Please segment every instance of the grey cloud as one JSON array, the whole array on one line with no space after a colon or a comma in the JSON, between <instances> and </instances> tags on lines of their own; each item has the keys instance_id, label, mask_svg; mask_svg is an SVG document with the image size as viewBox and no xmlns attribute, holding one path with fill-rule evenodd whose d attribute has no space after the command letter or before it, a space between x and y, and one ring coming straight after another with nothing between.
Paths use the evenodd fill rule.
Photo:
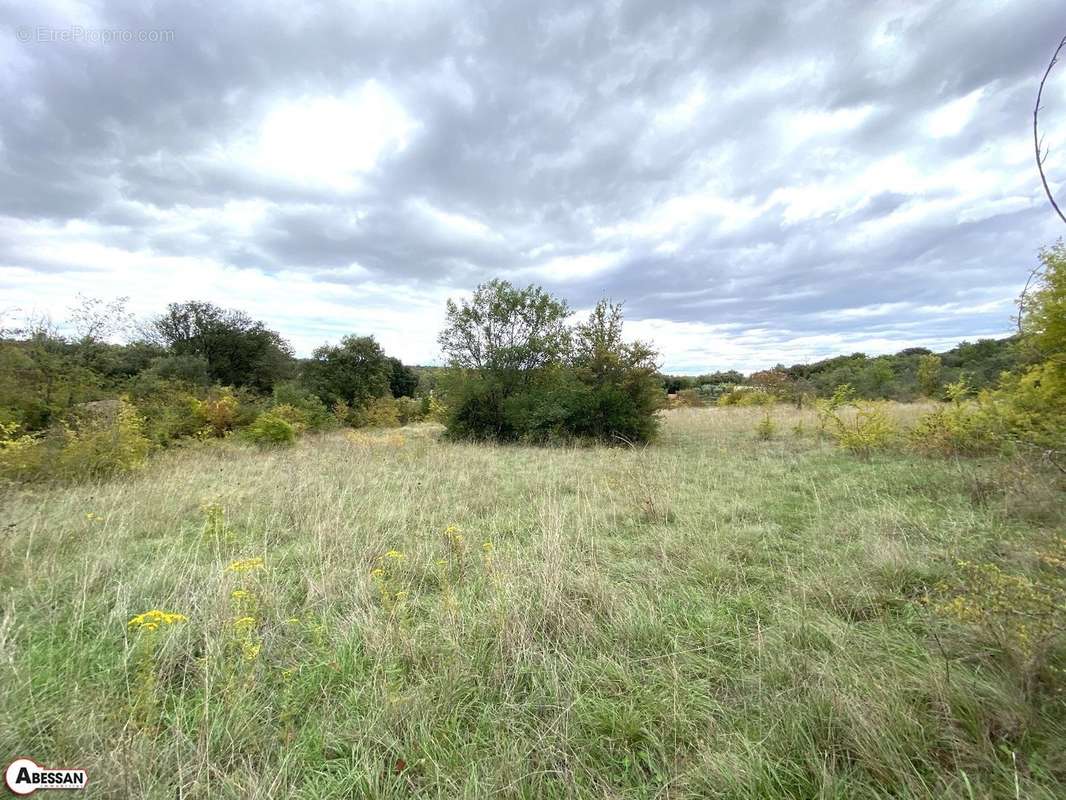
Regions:
<instances>
[{"instance_id":1,"label":"grey cloud","mask_svg":"<svg viewBox=\"0 0 1066 800\"><path fill-rule=\"evenodd\" d=\"M101 27L174 29L172 43L94 45L7 42L8 63L0 78L10 112L0 119L0 215L25 221L87 222L101 241L130 250L203 258L269 273L297 269L329 283L393 282L399 287L464 287L496 275L531 281L547 258L621 252L619 264L585 278L540 278L580 307L604 293L624 300L633 317L774 328L791 334L898 329L931 339L1008 329L992 315L921 312L957 300L974 287L1002 288L1022 281L1038 245L1055 236L1033 182L1024 185L1029 207L1008 207L975 223L939 206L967 195L967 185L908 189L859 185L859 197L798 221L770 199L781 189L836 182L854 188L866 166L902 155L931 177L954 159L980 156L1006 186L1031 167L993 156L1025 138L1034 82L1063 22L1051 4L1030 0L998 5L961 2L868 4L627 0L615 3L456 2L395 4L389 9L295 4L267 10L252 4L195 3L181 10L116 3L96 9ZM419 124L405 150L385 158L351 191L295 180L216 157L240 137L254 137L264 114L280 101L302 96L340 96L370 79L385 87ZM698 214L681 234L638 235L640 225L675 196L702 194L763 210L754 218L723 228L721 211ZM925 114L981 88L980 112L956 135L933 140L923 128ZM246 201L262 202L263 215L236 233L204 212L193 230L158 220ZM857 125L801 135L795 116L861 110L869 111ZM491 236L457 235L411 210L420 203L483 225ZM6 26L87 24L41 7L4 12ZM4 236L0 241L0 266L62 269ZM907 215L919 211L876 242L863 243L861 226ZM888 321L831 312L881 304L903 304ZM700 86L706 99L687 116L678 107ZM877 36L896 39L899 47L877 50ZM981 202L999 201L993 186Z\"/></svg>"}]
</instances>

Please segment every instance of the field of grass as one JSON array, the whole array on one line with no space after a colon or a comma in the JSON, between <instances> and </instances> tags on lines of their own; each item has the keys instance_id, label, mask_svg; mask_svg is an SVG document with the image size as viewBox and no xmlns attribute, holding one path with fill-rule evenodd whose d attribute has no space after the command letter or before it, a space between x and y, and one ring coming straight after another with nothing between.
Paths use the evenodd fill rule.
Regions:
<instances>
[{"instance_id":1,"label":"field of grass","mask_svg":"<svg viewBox=\"0 0 1066 800\"><path fill-rule=\"evenodd\" d=\"M1048 555L1064 525L1063 487L1051 477L1000 461L929 460L897 451L861 460L816 439L813 413L777 408L775 437L761 442L754 432L761 408L668 411L662 439L646 449L498 447L442 442L435 427L311 436L289 450L261 451L230 441L167 452L131 478L63 488L9 489L0 498L0 744L45 766L88 769L90 796L179 798L534 797L657 798L1064 797L1066 792L1066 657L1053 639L1039 660L1012 653L1009 628L974 615L941 613L965 561L993 565L1031 589L1066 566ZM184 615L174 618L130 619L153 609Z\"/></svg>"}]
</instances>

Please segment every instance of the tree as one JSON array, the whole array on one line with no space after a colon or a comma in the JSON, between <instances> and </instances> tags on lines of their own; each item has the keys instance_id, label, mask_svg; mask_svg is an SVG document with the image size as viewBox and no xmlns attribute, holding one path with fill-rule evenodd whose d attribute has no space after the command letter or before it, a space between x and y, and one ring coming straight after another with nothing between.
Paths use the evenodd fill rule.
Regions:
<instances>
[{"instance_id":1,"label":"tree","mask_svg":"<svg viewBox=\"0 0 1066 800\"><path fill-rule=\"evenodd\" d=\"M646 441L654 437L658 426L656 414L662 403L661 385L657 377L656 351L649 345L641 341L625 342L622 332L623 318L621 305L601 299L585 323L577 325L573 333L571 363L578 379L584 385L584 396L569 420L569 431L577 435L634 442Z\"/></svg>"},{"instance_id":2,"label":"tree","mask_svg":"<svg viewBox=\"0 0 1066 800\"><path fill-rule=\"evenodd\" d=\"M192 301L184 303L171 303L164 314L151 321L147 333L152 339L166 346L174 356L200 356L207 362L210 379L224 385L247 386L266 393L275 383L291 375L293 368L292 348L279 334L240 311L221 308L210 303Z\"/></svg>"},{"instance_id":3,"label":"tree","mask_svg":"<svg viewBox=\"0 0 1066 800\"><path fill-rule=\"evenodd\" d=\"M372 400L389 392L391 364L381 347L372 336L361 337L350 335L344 337L338 345L322 345L314 351L312 357L304 366L303 381L328 406L332 406L340 400L354 407L364 407Z\"/></svg>"},{"instance_id":4,"label":"tree","mask_svg":"<svg viewBox=\"0 0 1066 800\"><path fill-rule=\"evenodd\" d=\"M391 357L388 359L390 366L389 388L393 398L406 397L414 397L419 385L419 376L411 369L405 366L398 358Z\"/></svg>"},{"instance_id":5,"label":"tree","mask_svg":"<svg viewBox=\"0 0 1066 800\"><path fill-rule=\"evenodd\" d=\"M930 353L920 356L917 373L917 381L921 392L925 397L936 398L940 396L942 389L942 362L939 356Z\"/></svg>"},{"instance_id":6,"label":"tree","mask_svg":"<svg viewBox=\"0 0 1066 800\"><path fill-rule=\"evenodd\" d=\"M642 343L623 341L621 306L600 301L587 321L571 329L567 324L568 304L535 286L520 290L501 280L479 286L469 303L448 302L447 326L438 339L452 367L441 382L449 408L447 425L450 436L543 442L591 437L607 441L643 441L653 437L656 427L655 413L663 396L653 349Z\"/></svg>"},{"instance_id":7,"label":"tree","mask_svg":"<svg viewBox=\"0 0 1066 800\"><path fill-rule=\"evenodd\" d=\"M478 286L470 300L458 304L449 298L447 305L446 326L437 339L452 367L483 370L506 383L527 377L536 370L560 363L567 351L569 332L565 322L570 312L566 303L534 285L519 290L507 281L495 280Z\"/></svg>"}]
</instances>

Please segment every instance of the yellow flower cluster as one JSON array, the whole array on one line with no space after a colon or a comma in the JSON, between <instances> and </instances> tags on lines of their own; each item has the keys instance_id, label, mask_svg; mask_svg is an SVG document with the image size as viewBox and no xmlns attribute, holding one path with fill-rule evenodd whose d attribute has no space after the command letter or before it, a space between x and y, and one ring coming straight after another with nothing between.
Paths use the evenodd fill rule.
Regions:
<instances>
[{"instance_id":1,"label":"yellow flower cluster","mask_svg":"<svg viewBox=\"0 0 1066 800\"><path fill-rule=\"evenodd\" d=\"M187 617L182 614L174 612L168 612L160 610L152 610L135 616L128 623L129 628L137 630L154 631L163 626L174 624L187 621Z\"/></svg>"},{"instance_id":2,"label":"yellow flower cluster","mask_svg":"<svg viewBox=\"0 0 1066 800\"><path fill-rule=\"evenodd\" d=\"M255 557L251 558L234 560L226 567L225 571L237 573L245 572L266 567L265 566L263 557Z\"/></svg>"}]
</instances>

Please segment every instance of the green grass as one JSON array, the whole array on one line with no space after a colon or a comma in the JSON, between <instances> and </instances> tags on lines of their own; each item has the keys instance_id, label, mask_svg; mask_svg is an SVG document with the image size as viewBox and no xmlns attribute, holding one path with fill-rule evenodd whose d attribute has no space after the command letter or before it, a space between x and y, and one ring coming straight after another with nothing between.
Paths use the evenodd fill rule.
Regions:
<instances>
[{"instance_id":1,"label":"green grass","mask_svg":"<svg viewBox=\"0 0 1066 800\"><path fill-rule=\"evenodd\" d=\"M494 447L443 442L434 427L308 438L289 450L260 451L231 441L165 453L134 477L75 487L6 490L0 522L0 744L47 766L87 768L90 796L191 798L532 797L656 798L1061 797L1066 791L1066 658L1057 639L1027 668L985 627L938 615L924 599L942 581L957 578L956 559L990 562L1035 579L1055 578L1036 556L1063 529L1063 489L1046 476L994 461L927 460L897 452L862 461L791 430L800 415L813 432L813 415L778 408L774 438L762 442L754 431L763 409L669 411L660 443L645 449ZM183 613L189 619L148 634L127 629L131 617L154 608ZM232 559L262 557L266 568L227 573ZM204 506L222 506L224 522L211 524ZM445 540L447 526L459 526L462 544ZM255 618L249 629L232 625L239 614Z\"/></svg>"}]
</instances>

